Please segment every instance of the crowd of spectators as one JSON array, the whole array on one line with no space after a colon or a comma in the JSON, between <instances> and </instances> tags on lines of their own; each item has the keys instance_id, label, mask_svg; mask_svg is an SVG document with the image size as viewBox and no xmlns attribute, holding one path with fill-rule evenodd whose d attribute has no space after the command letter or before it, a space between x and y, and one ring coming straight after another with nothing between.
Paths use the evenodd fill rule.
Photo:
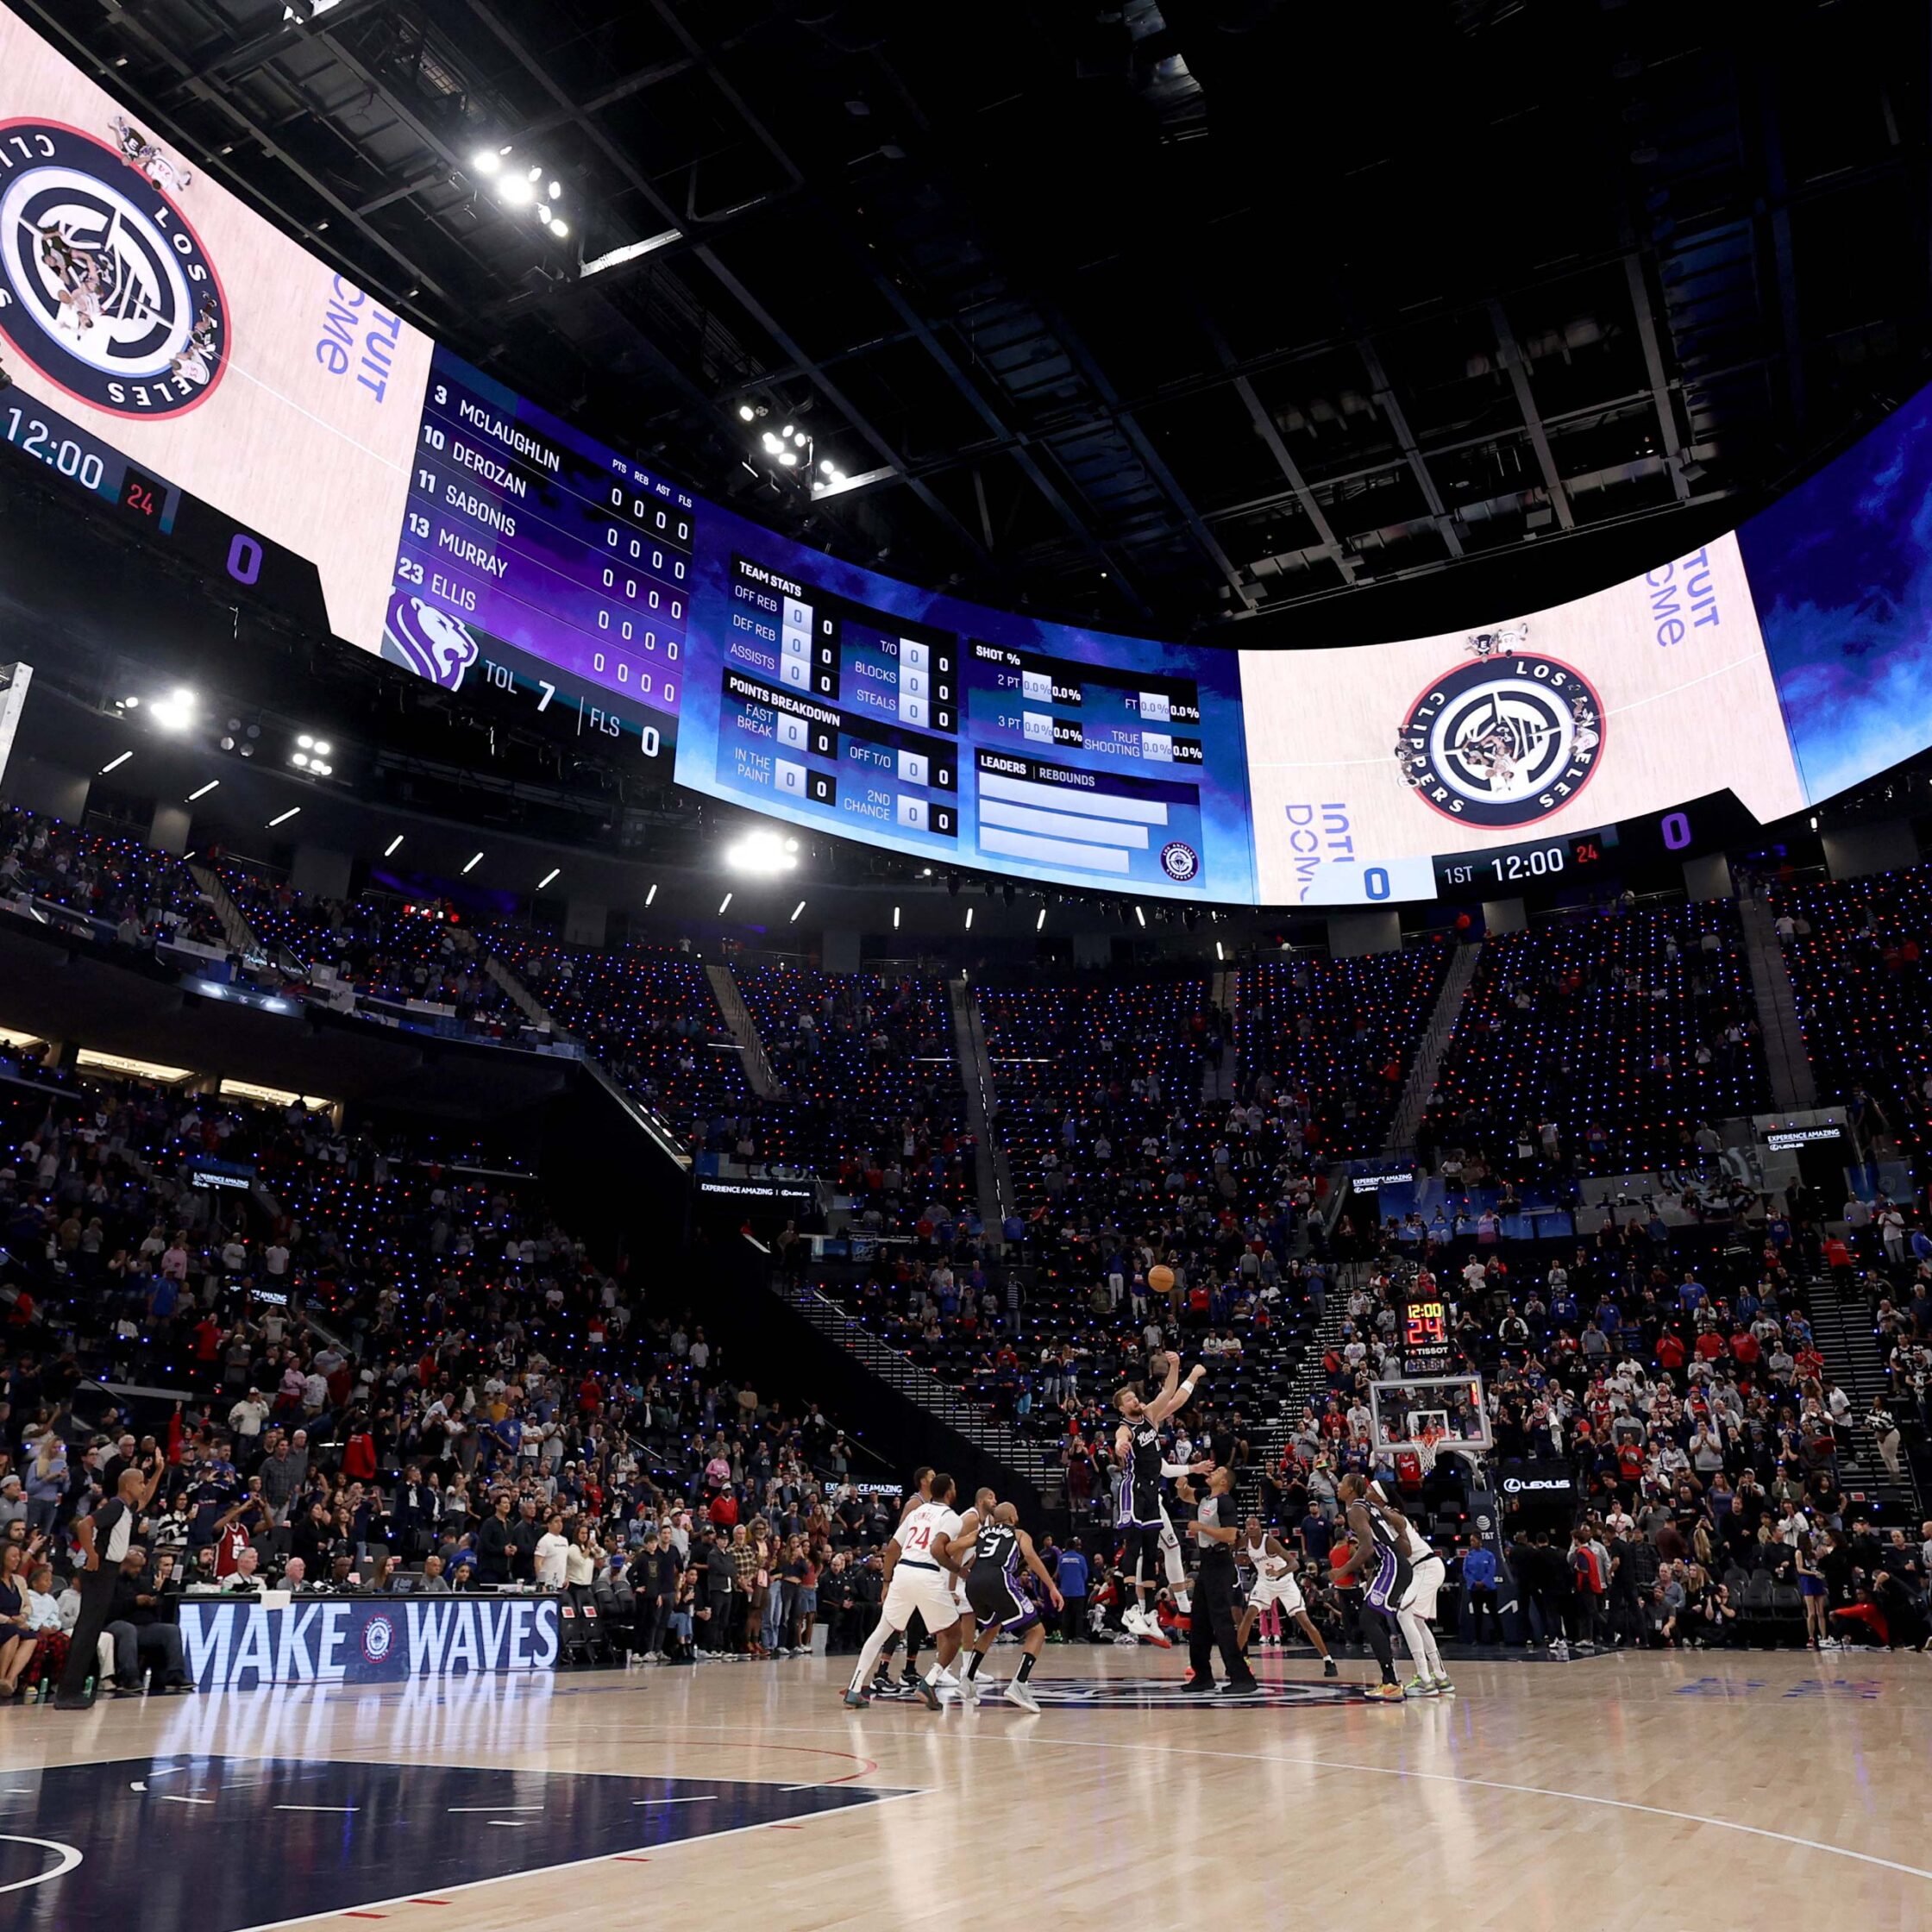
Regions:
<instances>
[{"instance_id":1,"label":"crowd of spectators","mask_svg":"<svg viewBox=\"0 0 1932 1932\"><path fill-rule=\"evenodd\" d=\"M516 927L487 928L483 938L565 1030L582 1040L613 1076L694 1150L718 1150L736 1140L736 1121L752 1107L751 1088L701 961L687 951L638 944L607 950L570 945Z\"/></svg>"},{"instance_id":2,"label":"crowd of spectators","mask_svg":"<svg viewBox=\"0 0 1932 1932\"><path fill-rule=\"evenodd\" d=\"M1848 1643L1924 1644L1932 1530L1847 1494L1842 1464L1853 1428L1864 1426L1896 1474L1902 1421L1921 1436L1931 1426L1932 1238L1922 1259L1875 1227L1854 1255L1813 1195L1797 1186L1771 1203L1756 1241L1689 1247L1640 1220L1610 1224L1590 1243L1507 1251L1430 1240L1418 1258L1386 1241L1372 1259L1347 1267L1340 1337L1323 1354L1324 1393L1308 1404L1264 1490L1264 1513L1318 1571L1335 1534L1337 1483L1352 1471L1379 1477L1435 1530L1466 1602L1469 1634L1493 1635L1494 1552L1483 1552L1468 1518L1465 1481L1453 1455L1437 1454L1433 1475L1410 1450L1416 1414L1375 1407L1370 1384L1395 1375L1407 1300L1442 1298L1459 1360L1484 1377L1484 1416L1441 1393L1451 1447L1458 1438L1492 1440L1492 1469L1544 1478L1502 1506L1506 1553L1525 1607L1517 1635L1564 1654L1611 1645L1695 1647L1801 1640L1828 1649ZM1835 1266L1857 1284L1911 1378L1907 1394L1857 1405L1825 1363L1809 1314L1808 1283ZM1557 1503L1538 1507L1554 1474Z\"/></svg>"},{"instance_id":3,"label":"crowd of spectators","mask_svg":"<svg viewBox=\"0 0 1932 1932\"><path fill-rule=\"evenodd\" d=\"M1929 985L1925 950L1932 928L1932 869L1920 868L1847 881L1782 881L1768 887L1767 894L1819 1090L1843 1099L1855 1143L1867 1159L1885 1147L1923 1170L1932 1137L1932 985Z\"/></svg>"},{"instance_id":4,"label":"crowd of spectators","mask_svg":"<svg viewBox=\"0 0 1932 1932\"><path fill-rule=\"evenodd\" d=\"M957 1222L975 1199L975 1148L964 1126L964 1097L944 983L932 974L828 974L784 964L736 968L734 977L764 1047L777 1088L768 1101L723 1125L737 1158L818 1173L850 1202L856 1226L879 1233L939 1217Z\"/></svg>"},{"instance_id":5,"label":"crowd of spectators","mask_svg":"<svg viewBox=\"0 0 1932 1932\"><path fill-rule=\"evenodd\" d=\"M0 898L28 897L80 916L121 944L147 948L159 939L180 938L217 947L223 942L218 920L211 905L182 861L137 840L77 827L54 818L11 805L0 806Z\"/></svg>"},{"instance_id":6,"label":"crowd of spectators","mask_svg":"<svg viewBox=\"0 0 1932 1932\"><path fill-rule=\"evenodd\" d=\"M345 1129L329 1115L166 1088L47 1076L16 1060L4 1088L13 1153L0 1164L0 1212L16 1268L0 1352L0 1627L31 1623L0 1642L0 1695L26 1695L54 1681L77 1611L78 1529L132 1470L154 1476L110 1622L116 1683L181 1686L173 1605L182 1590L551 1585L627 1606L622 1628L657 1654L793 1649L808 1643L819 1574L858 1569L878 1540L875 1502L855 1509L855 1450L812 1402L774 1402L729 1371L725 1351L691 1314L645 1305L625 1270L607 1268L549 1218L533 1183ZM185 1393L150 1414L106 1413L96 1378ZM213 1164L247 1190L195 1186Z\"/></svg>"},{"instance_id":7,"label":"crowd of spectators","mask_svg":"<svg viewBox=\"0 0 1932 1932\"><path fill-rule=\"evenodd\" d=\"M285 972L324 996L341 995L406 1007L411 1001L448 1012L468 1033L499 1038L520 1027L523 1015L505 989L486 971L483 945L454 906L430 896L417 900L367 894L352 900L298 893L288 883L262 877L244 867L227 862L217 869L223 884L259 941L282 957Z\"/></svg>"},{"instance_id":8,"label":"crowd of spectators","mask_svg":"<svg viewBox=\"0 0 1932 1932\"><path fill-rule=\"evenodd\" d=\"M1697 1168L1705 1164L1715 1121L1770 1108L1771 1096L1736 909L1728 900L1714 900L1641 909L1622 898L1604 907L1576 908L1540 930L1489 935L1448 1044L1417 1141L1421 1161L1471 1186Z\"/></svg>"}]
</instances>

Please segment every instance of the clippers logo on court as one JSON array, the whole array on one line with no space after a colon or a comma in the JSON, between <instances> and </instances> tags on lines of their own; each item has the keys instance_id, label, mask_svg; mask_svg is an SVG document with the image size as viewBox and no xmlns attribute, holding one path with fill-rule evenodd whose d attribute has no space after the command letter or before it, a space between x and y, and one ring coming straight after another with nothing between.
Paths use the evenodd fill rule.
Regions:
<instances>
[{"instance_id":1,"label":"clippers logo on court","mask_svg":"<svg viewBox=\"0 0 1932 1932\"><path fill-rule=\"evenodd\" d=\"M1401 726L1394 750L1402 781L1435 812L1463 823L1494 827L1522 826L1543 819L1571 802L1592 777L1603 753L1603 709L1594 689L1578 671L1557 660L1522 649L1477 653L1477 661L1458 665L1419 695Z\"/></svg>"},{"instance_id":2,"label":"clippers logo on court","mask_svg":"<svg viewBox=\"0 0 1932 1932\"><path fill-rule=\"evenodd\" d=\"M394 1626L388 1617L380 1615L372 1618L365 1626L361 1633L361 1641L364 1655L373 1663L379 1663L387 1657L395 1639Z\"/></svg>"},{"instance_id":3,"label":"clippers logo on court","mask_svg":"<svg viewBox=\"0 0 1932 1932\"><path fill-rule=\"evenodd\" d=\"M166 417L194 408L219 384L228 349L226 305L217 275L198 238L156 180L182 187L191 177L169 162L138 130L116 126L117 147L57 122L0 122L0 328L18 352L67 394L124 417Z\"/></svg>"}]
</instances>

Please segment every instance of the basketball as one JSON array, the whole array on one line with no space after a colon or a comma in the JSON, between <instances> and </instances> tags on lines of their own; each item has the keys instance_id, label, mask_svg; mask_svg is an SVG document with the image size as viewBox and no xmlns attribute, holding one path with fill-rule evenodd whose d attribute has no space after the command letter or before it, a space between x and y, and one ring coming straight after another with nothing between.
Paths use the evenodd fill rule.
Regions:
<instances>
[{"instance_id":1,"label":"basketball","mask_svg":"<svg viewBox=\"0 0 1932 1932\"><path fill-rule=\"evenodd\" d=\"M1170 1293L1175 1284L1175 1276L1172 1270L1165 1264L1157 1264L1149 1270L1147 1279L1150 1289L1155 1293L1164 1295Z\"/></svg>"}]
</instances>

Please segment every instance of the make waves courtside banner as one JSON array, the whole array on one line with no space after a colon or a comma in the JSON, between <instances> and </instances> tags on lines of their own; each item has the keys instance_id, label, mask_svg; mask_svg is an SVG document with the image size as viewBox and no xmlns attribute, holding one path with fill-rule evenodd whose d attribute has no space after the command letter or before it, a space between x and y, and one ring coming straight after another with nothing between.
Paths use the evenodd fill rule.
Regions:
<instances>
[{"instance_id":1,"label":"make waves courtside banner","mask_svg":"<svg viewBox=\"0 0 1932 1932\"><path fill-rule=\"evenodd\" d=\"M253 1688L273 1684L368 1684L491 1673L549 1671L558 1660L564 1604L560 1598L538 1596L430 1596L384 1598L296 1598L282 1608L216 1597L183 1597L179 1607L186 1672L200 1690Z\"/></svg>"}]
</instances>

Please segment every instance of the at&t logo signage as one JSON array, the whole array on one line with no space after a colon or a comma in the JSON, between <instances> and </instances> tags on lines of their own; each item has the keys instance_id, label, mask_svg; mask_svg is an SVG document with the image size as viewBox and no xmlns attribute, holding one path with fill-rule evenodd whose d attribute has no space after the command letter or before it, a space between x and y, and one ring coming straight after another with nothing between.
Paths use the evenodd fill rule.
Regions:
<instances>
[{"instance_id":1,"label":"at&t logo signage","mask_svg":"<svg viewBox=\"0 0 1932 1932\"><path fill-rule=\"evenodd\" d=\"M116 129L117 147L61 123L21 120L0 122L0 328L16 351L70 396L124 417L166 417L192 409L221 381L228 346L226 304L218 278L196 234L156 179L180 187L185 178L137 130Z\"/></svg>"}]
</instances>

